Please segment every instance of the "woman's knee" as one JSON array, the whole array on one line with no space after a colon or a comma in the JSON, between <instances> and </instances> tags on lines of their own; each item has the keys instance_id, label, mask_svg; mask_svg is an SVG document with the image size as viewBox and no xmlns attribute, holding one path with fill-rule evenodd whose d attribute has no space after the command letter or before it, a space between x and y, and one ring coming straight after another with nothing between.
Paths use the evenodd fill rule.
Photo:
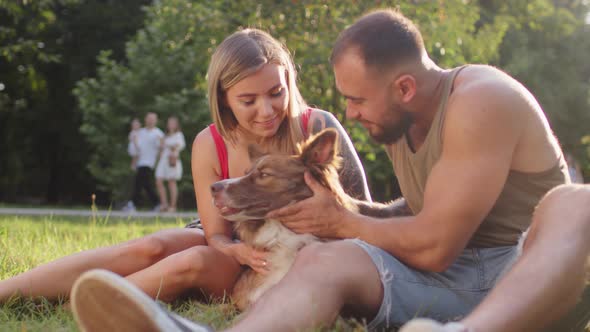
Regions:
<instances>
[{"instance_id":1,"label":"woman's knee","mask_svg":"<svg viewBox=\"0 0 590 332\"><path fill-rule=\"evenodd\" d=\"M167 230L162 230L155 233L126 243L120 248L123 250L122 255L130 255L138 259L143 259L149 265L156 263L166 257L186 248L178 244L186 242L185 246L202 245L206 244L203 233L196 230L180 229L171 229ZM180 241L181 237L183 239L190 237L194 240L188 241ZM191 234L186 234L183 232L191 232Z\"/></svg>"},{"instance_id":2,"label":"woman's knee","mask_svg":"<svg viewBox=\"0 0 590 332\"><path fill-rule=\"evenodd\" d=\"M131 241L122 246L122 255L127 255L132 256L137 259L145 261L149 265L151 265L166 257L167 247L166 242L163 238L156 236L156 233L142 238Z\"/></svg>"},{"instance_id":3,"label":"woman's knee","mask_svg":"<svg viewBox=\"0 0 590 332\"><path fill-rule=\"evenodd\" d=\"M237 275L239 272L239 266L236 264L235 268L229 264L227 260L219 258L221 254L211 247L205 246L195 246L173 255L170 258L174 263L175 274L187 282L196 285L200 285L207 282L209 279L216 280L221 280L225 278L232 279L230 275Z\"/></svg>"}]
</instances>

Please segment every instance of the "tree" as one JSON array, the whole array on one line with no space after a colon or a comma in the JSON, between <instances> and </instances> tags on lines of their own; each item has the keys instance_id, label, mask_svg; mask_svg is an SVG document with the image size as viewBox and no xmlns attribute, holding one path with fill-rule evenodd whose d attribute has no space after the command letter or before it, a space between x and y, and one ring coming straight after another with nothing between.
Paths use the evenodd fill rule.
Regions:
<instances>
[{"instance_id":1,"label":"tree","mask_svg":"<svg viewBox=\"0 0 590 332\"><path fill-rule=\"evenodd\" d=\"M340 31L369 9L388 5L381 2L338 1L219 1L200 3L178 0L163 0L155 3L147 9L145 25L126 46L127 63L117 63L106 52L99 56L100 67L97 78L90 78L79 82L75 91L84 115L83 132L93 149L89 169L105 191L120 192L119 184L128 173L124 147L126 126L132 117L154 111L163 118L170 114L180 115L187 137L192 137L210 122L205 95L205 73L213 48L230 33L242 27L260 27L285 42L294 55L295 61L299 68L299 84L303 94L310 104L331 111L344 121L344 105L334 86L333 76L328 61L332 43ZM480 20L479 6L464 1L453 0L442 2L417 2L400 4L399 9L418 23L425 37L428 50L437 61L445 66L452 66L466 61L489 62L497 57L497 49L508 26L503 20L494 20L476 25ZM378 199L390 199L394 191L391 166L381 148L371 143L365 131L350 123L345 123L365 164L371 186ZM182 183L188 194L190 186L190 175L186 174ZM188 153L183 158L188 161Z\"/></svg>"},{"instance_id":2,"label":"tree","mask_svg":"<svg viewBox=\"0 0 590 332\"><path fill-rule=\"evenodd\" d=\"M143 118L147 112L155 112L162 121L172 115L178 116L188 141L207 124L208 112L204 91L204 79L214 36L208 32L216 27L216 22L223 22L221 13L210 11L202 4L174 0L158 2L146 9L146 23L125 46L126 62L118 62L112 59L110 51L101 52L98 58L99 66L96 78L87 78L78 82L74 91L83 114L83 123L81 130L92 149L88 165L89 171L97 181L100 189L113 193L115 200L124 199L124 188L120 185L130 176L129 161L126 151L128 125L133 117ZM180 181L180 191L192 192L190 172L184 171L185 181ZM183 153L181 157L185 165L190 165L189 153Z\"/></svg>"},{"instance_id":3,"label":"tree","mask_svg":"<svg viewBox=\"0 0 590 332\"><path fill-rule=\"evenodd\" d=\"M534 1L516 1L509 3L489 1L487 9L494 16L510 14L510 27L500 47L500 57L496 64L522 82L535 96L543 108L556 135L559 139L563 149L573 153L588 169L588 156L584 152L582 137L590 133L590 64L587 60L590 49L589 27L585 20L586 15L590 10L590 3L573 0L538 0Z\"/></svg>"},{"instance_id":4,"label":"tree","mask_svg":"<svg viewBox=\"0 0 590 332\"><path fill-rule=\"evenodd\" d=\"M0 170L0 201L58 202L87 201L92 191L94 181L87 171L85 166L88 155L88 146L79 131L81 118L71 91L75 81L95 74L96 55L100 49L112 49L115 58L121 58L123 43L137 28L142 21L141 5L151 3L147 0L117 1L42 0L38 1L11 0L0 2L0 82L0 129L2 136L0 143Z\"/></svg>"}]
</instances>

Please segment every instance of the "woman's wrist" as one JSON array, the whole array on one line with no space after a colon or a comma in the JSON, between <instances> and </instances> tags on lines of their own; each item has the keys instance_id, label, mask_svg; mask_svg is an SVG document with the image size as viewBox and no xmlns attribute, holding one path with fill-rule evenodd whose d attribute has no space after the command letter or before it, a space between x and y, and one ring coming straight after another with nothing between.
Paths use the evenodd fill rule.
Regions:
<instances>
[{"instance_id":1,"label":"woman's wrist","mask_svg":"<svg viewBox=\"0 0 590 332\"><path fill-rule=\"evenodd\" d=\"M236 243L234 243L233 242L225 245L221 250L224 254L228 256L235 257L236 251Z\"/></svg>"},{"instance_id":2,"label":"woman's wrist","mask_svg":"<svg viewBox=\"0 0 590 332\"><path fill-rule=\"evenodd\" d=\"M220 234L219 235L215 235L209 240L208 241L212 247L220 251L225 254L233 257L234 254L235 244L230 238L224 235Z\"/></svg>"}]
</instances>

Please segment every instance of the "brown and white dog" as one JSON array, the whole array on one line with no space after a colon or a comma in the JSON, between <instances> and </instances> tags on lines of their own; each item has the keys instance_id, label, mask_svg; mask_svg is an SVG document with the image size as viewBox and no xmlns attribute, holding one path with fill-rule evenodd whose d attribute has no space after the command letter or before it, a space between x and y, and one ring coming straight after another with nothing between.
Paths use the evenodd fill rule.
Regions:
<instances>
[{"instance_id":1,"label":"brown and white dog","mask_svg":"<svg viewBox=\"0 0 590 332\"><path fill-rule=\"evenodd\" d=\"M211 187L214 203L226 220L233 222L235 231L240 240L254 247L268 251L267 260L271 271L266 275L259 274L250 268L244 271L235 285L232 296L239 309L244 310L258 299L263 293L282 279L291 266L298 251L306 245L319 239L310 234L296 234L284 226L277 220L265 219L266 214L270 211L313 196L312 190L305 183L304 172L309 172L318 182L335 193L341 204L350 209L358 212L359 206L358 202L345 194L339 181L337 172L340 162L338 155L338 133L332 129L326 129L301 144L298 155L264 154L252 145L249 150L250 158L253 162L251 169L242 177L215 182Z\"/></svg>"}]
</instances>

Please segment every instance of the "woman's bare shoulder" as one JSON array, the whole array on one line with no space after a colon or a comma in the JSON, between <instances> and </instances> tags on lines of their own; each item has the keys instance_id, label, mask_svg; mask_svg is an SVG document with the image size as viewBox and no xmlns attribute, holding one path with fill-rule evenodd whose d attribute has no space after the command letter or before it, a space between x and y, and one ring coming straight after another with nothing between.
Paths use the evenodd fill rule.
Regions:
<instances>
[{"instance_id":1,"label":"woman's bare shoulder","mask_svg":"<svg viewBox=\"0 0 590 332\"><path fill-rule=\"evenodd\" d=\"M219 170L219 166L216 148L212 133L209 127L206 127L197 134L193 142L192 149L192 158L193 168L203 170L203 168L214 168L217 173Z\"/></svg>"}]
</instances>

